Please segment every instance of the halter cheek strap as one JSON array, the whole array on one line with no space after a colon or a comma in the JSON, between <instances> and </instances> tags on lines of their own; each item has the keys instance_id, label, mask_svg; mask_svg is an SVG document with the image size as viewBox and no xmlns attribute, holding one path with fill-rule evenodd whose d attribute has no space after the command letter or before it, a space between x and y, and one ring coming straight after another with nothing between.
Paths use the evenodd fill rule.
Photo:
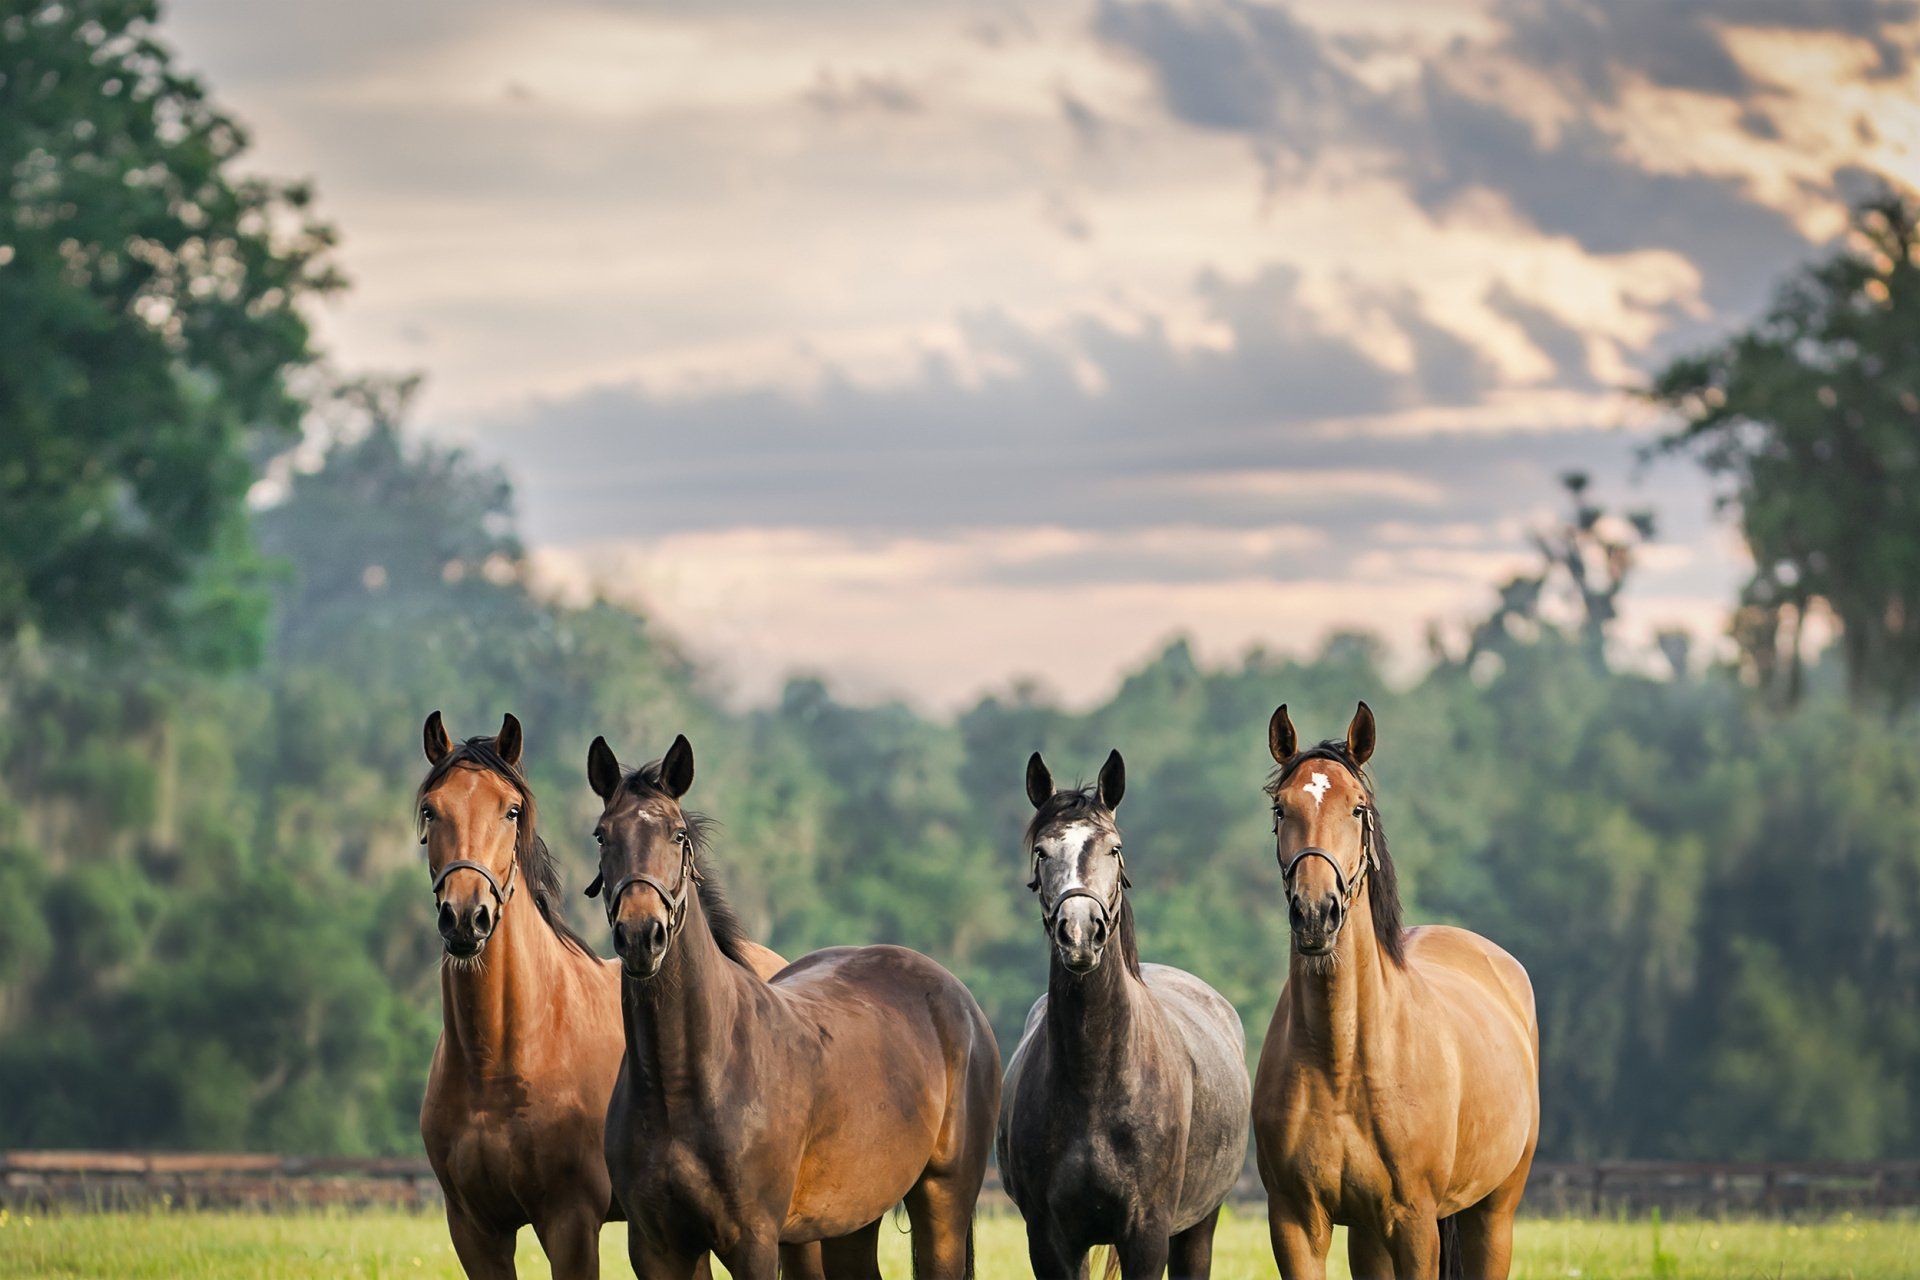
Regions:
<instances>
[{"instance_id":1,"label":"halter cheek strap","mask_svg":"<svg viewBox=\"0 0 1920 1280\"><path fill-rule=\"evenodd\" d=\"M503 909L514 891L519 861L516 855L503 885L488 867L476 861L459 859L448 862L433 877L431 891L437 897L443 885L450 875L459 870L469 870L477 873L484 879L496 902L496 906Z\"/></svg>"}]
</instances>

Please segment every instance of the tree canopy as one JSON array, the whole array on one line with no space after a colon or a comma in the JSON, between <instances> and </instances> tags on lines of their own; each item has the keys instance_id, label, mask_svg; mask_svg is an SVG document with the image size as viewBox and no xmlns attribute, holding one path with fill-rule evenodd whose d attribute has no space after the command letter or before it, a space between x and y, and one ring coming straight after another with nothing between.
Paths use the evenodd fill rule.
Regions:
<instances>
[{"instance_id":1,"label":"tree canopy","mask_svg":"<svg viewBox=\"0 0 1920 1280\"><path fill-rule=\"evenodd\" d=\"M1796 695L1803 656L1802 632L1811 610L1826 609L1839 624L1848 677L1857 696L1905 706L1920 692L1920 256L1920 210L1904 196L1887 195L1859 207L1850 243L1789 279L1761 320L1711 350L1674 361L1655 380L1650 394L1684 418L1668 446L1695 453L1710 471L1726 479L1755 568L1745 592L1739 633L1756 673Z\"/></svg>"},{"instance_id":2,"label":"tree canopy","mask_svg":"<svg viewBox=\"0 0 1920 1280\"><path fill-rule=\"evenodd\" d=\"M240 175L235 168L247 138L153 38L154 0L30 0L0 17L0 173L0 419L7 447L0 459L0 641L32 628L54 637L96 636L133 629L187 640L210 662L243 656L258 634L264 598L249 579L243 504L263 454L296 441L303 405L291 383L314 358L303 305L336 283L327 261L332 233L309 217L306 189Z\"/></svg>"}]
</instances>

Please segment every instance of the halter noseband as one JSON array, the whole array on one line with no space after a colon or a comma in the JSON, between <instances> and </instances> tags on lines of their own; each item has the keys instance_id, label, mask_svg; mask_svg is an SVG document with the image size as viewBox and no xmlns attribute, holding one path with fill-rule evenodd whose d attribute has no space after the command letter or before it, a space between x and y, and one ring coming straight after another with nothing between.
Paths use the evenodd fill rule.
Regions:
<instances>
[{"instance_id":1,"label":"halter noseband","mask_svg":"<svg viewBox=\"0 0 1920 1280\"><path fill-rule=\"evenodd\" d=\"M1362 832L1362 858L1350 882L1336 857L1320 846L1305 846L1282 864L1283 886L1289 899L1296 899L1293 883L1297 869L1307 858L1317 858L1329 864L1336 878L1336 891L1341 898L1343 911L1351 907L1369 873L1377 864L1373 835L1373 806L1369 803L1361 806Z\"/></svg>"},{"instance_id":2,"label":"halter noseband","mask_svg":"<svg viewBox=\"0 0 1920 1280\"><path fill-rule=\"evenodd\" d=\"M460 870L472 870L484 879L496 902L496 910L503 910L514 891L518 867L518 857L516 853L504 885L488 867L476 861L461 859L451 861L443 866L432 878L431 891L437 899L442 886L451 874Z\"/></svg>"},{"instance_id":3,"label":"halter noseband","mask_svg":"<svg viewBox=\"0 0 1920 1280\"><path fill-rule=\"evenodd\" d=\"M606 893L604 904L609 922L613 922L619 904L626 892L636 886L650 888L659 896L668 910L667 943L671 944L684 922L690 890L704 879L695 860L692 840L682 840L682 860L677 884L670 888L659 879L646 873L634 872L623 877ZM599 896L603 887L603 879L597 877L586 890L587 896Z\"/></svg>"},{"instance_id":4,"label":"halter noseband","mask_svg":"<svg viewBox=\"0 0 1920 1280\"><path fill-rule=\"evenodd\" d=\"M1050 905L1041 899L1043 928L1050 940L1057 940L1056 929L1060 914L1066 903L1075 898L1086 898L1094 902L1100 909L1103 921L1110 933L1125 890L1131 887L1131 881L1126 871L1123 852L1117 849L1114 856L1118 859L1120 873L1111 898L1105 899L1084 886L1075 886L1066 890ZM1037 856L1033 861L1033 876L1028 886L1037 892L1041 890Z\"/></svg>"}]
</instances>

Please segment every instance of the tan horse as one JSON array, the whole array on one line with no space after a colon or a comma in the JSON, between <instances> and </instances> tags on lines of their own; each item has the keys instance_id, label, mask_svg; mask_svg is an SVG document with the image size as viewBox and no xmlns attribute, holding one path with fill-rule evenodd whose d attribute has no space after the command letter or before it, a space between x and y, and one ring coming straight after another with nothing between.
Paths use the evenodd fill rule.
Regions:
<instances>
[{"instance_id":1,"label":"tan horse","mask_svg":"<svg viewBox=\"0 0 1920 1280\"><path fill-rule=\"evenodd\" d=\"M446 958L441 971L443 1030L432 1064L420 1120L426 1152L443 1190L452 1241L467 1276L482 1280L513 1277L516 1231L532 1224L558 1278L599 1276L599 1229L615 1210L603 1149L604 1118L624 1048L617 963L599 959L563 920L558 872L536 829L534 796L519 768L523 738L520 723L508 714L497 736L452 744L437 710L424 723L424 748L431 767L416 800ZM776 973L785 963L767 949L747 942L745 949L756 972Z\"/></svg>"},{"instance_id":2,"label":"tan horse","mask_svg":"<svg viewBox=\"0 0 1920 1280\"><path fill-rule=\"evenodd\" d=\"M1531 985L1521 965L1496 945L1466 930L1436 926L1403 930L1394 870L1364 768L1375 744L1375 718L1361 702L1345 737L1301 750L1284 704L1271 717L1269 747L1278 767L1268 786L1293 937L1289 976L1268 1031L1254 1085L1253 1123L1275 1257L1284 1280L1322 1280L1334 1224L1349 1227L1349 1255L1354 1278L1507 1277L1513 1221L1533 1158L1539 1128L1538 1035Z\"/></svg>"}]
</instances>

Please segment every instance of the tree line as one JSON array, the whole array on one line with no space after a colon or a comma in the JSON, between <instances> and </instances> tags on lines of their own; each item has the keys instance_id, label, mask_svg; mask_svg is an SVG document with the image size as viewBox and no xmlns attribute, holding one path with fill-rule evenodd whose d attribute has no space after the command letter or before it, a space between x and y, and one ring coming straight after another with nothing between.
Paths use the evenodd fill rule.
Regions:
<instances>
[{"instance_id":1,"label":"tree line","mask_svg":"<svg viewBox=\"0 0 1920 1280\"><path fill-rule=\"evenodd\" d=\"M1047 951L1024 878L1022 762L1037 748L1065 775L1122 748L1132 781L1123 818L1144 956L1194 969L1237 1004L1256 1047L1286 971L1286 918L1262 795L1266 716L1284 699L1305 733L1335 733L1361 696L1378 711L1380 812L1416 922L1453 921L1489 934L1526 963L1537 986L1545 1055L1543 1156L1868 1157L1912 1150L1920 1136L1920 733L1914 591L1918 316L1912 207L1893 197L1861 208L1857 236L1787 282L1775 309L1719 347L1675 363L1648 387L1680 422L1669 443L1719 473L1759 568L1729 615L1739 660L1706 665L1669 636L1666 669L1622 660L1610 625L1650 519L1612 514L1574 477L1565 524L1541 533L1537 564L1499 586L1494 607L1414 679L1389 677L1378 641L1354 631L1307 655L1259 651L1210 667L1175 639L1085 712L1019 688L938 720L899 704L849 705L819 680L793 679L770 706L729 711L693 656L630 607L558 604L530 588L507 478L470 455L408 437L405 386L327 376L301 307L338 283L304 192L236 175L245 137L151 39L151 3L79 0L0 18L0 163L14 180L0 200L0 1091L0 1146L155 1146L406 1154L437 1022L437 939L410 821L421 715L437 706L463 736L520 716L546 837L576 889L593 863L583 745L601 732L636 760L688 732L702 761L693 803L720 818L720 870L753 933L788 955L840 942L895 941L933 954L973 987L1007 1047L1044 982ZM1828 620L1841 642L1815 650L1807 618ZM304 430L318 465L291 465Z\"/></svg>"}]
</instances>

